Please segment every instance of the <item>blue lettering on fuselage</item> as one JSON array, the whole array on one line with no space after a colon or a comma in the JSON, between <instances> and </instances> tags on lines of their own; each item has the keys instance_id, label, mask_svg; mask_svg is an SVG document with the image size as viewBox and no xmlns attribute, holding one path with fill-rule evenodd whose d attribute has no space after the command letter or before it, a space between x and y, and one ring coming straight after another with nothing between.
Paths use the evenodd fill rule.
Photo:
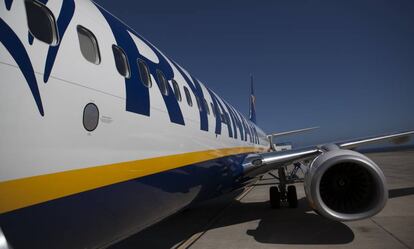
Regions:
<instances>
[{"instance_id":1,"label":"blue lettering on fuselage","mask_svg":"<svg viewBox=\"0 0 414 249\"><path fill-rule=\"evenodd\" d=\"M206 108L204 105L204 96L203 91L200 84L196 78L192 77L192 82L193 80L194 85L189 82L189 85L193 92L197 97L199 101L198 103L200 106L199 110L200 116L200 129L206 131L208 131L208 120Z\"/></svg>"},{"instance_id":2,"label":"blue lettering on fuselage","mask_svg":"<svg viewBox=\"0 0 414 249\"><path fill-rule=\"evenodd\" d=\"M233 133L232 131L231 124L227 124L227 123L228 120L222 120L221 118L221 114L223 114L224 119L228 114L225 109L223 105L221 103L219 97L217 97L214 93L210 92L210 95L213 100L213 104L216 105L215 109L217 110L216 114L216 118L219 117L220 119L220 123L222 123L224 121L227 125L228 129L228 131L229 137L233 137Z\"/></svg>"},{"instance_id":3,"label":"blue lettering on fuselage","mask_svg":"<svg viewBox=\"0 0 414 249\"><path fill-rule=\"evenodd\" d=\"M106 20L110 27L118 45L123 48L130 63L135 64L138 58L146 62L149 68L150 73L157 76L156 71L157 69L161 70L168 81L174 78L174 74L170 65L163 55L148 42L137 34L133 30L128 28L117 19L98 5L96 5ZM125 78L126 94L126 110L132 112L143 115L150 116L150 101L149 90L143 83L138 70L138 66L131 66L131 78ZM162 94L163 99L167 108L169 116L171 122L182 125L185 125L183 116L179 105L169 84L167 84L169 94L167 96ZM149 46L157 56L159 60L158 65L140 54L137 47L130 34L135 35ZM156 82L160 87L161 82L156 78Z\"/></svg>"},{"instance_id":4,"label":"blue lettering on fuselage","mask_svg":"<svg viewBox=\"0 0 414 249\"><path fill-rule=\"evenodd\" d=\"M246 122L244 116L243 117L240 113L239 115L241 116L241 123L243 127L244 131L244 140L246 141L248 140L247 138L248 133L249 135L249 130L247 124L246 126Z\"/></svg>"},{"instance_id":5,"label":"blue lettering on fuselage","mask_svg":"<svg viewBox=\"0 0 414 249\"><path fill-rule=\"evenodd\" d=\"M239 130L240 134L241 140L244 140L244 136L243 131L244 133L243 127L242 125L239 117L236 110L229 104L227 104L232 115L234 119L236 125ZM236 137L237 139L237 136Z\"/></svg>"},{"instance_id":6,"label":"blue lettering on fuselage","mask_svg":"<svg viewBox=\"0 0 414 249\"><path fill-rule=\"evenodd\" d=\"M213 106L213 110L216 115L215 114L216 123L215 134L221 134L221 117L220 113L221 113L218 106L217 99L216 99L214 94L208 87L207 89L211 97Z\"/></svg>"},{"instance_id":7,"label":"blue lettering on fuselage","mask_svg":"<svg viewBox=\"0 0 414 249\"><path fill-rule=\"evenodd\" d=\"M251 133L250 126L246 121L244 117L242 120L242 122L246 132L246 142L247 140L247 135L249 135L249 141L252 142L252 137Z\"/></svg>"},{"instance_id":8,"label":"blue lettering on fuselage","mask_svg":"<svg viewBox=\"0 0 414 249\"><path fill-rule=\"evenodd\" d=\"M135 64L138 59L143 60L148 66L151 75L157 75L157 70L161 70L168 81L174 79L174 72L172 66L175 66L178 72L184 79L195 96L198 98L200 106L200 129L208 132L208 115L205 103L205 99L201 83L195 78L186 74L174 61L169 62L166 57L153 46L134 31L126 26L113 16L97 5L96 5L106 20L111 29L117 44L123 48L130 63ZM240 113L210 90L206 88L211 97L213 110L216 114L215 117L216 121L215 134L221 134L222 128L222 123L227 124L228 132L229 137L236 139L238 138L237 128L239 131L241 140L247 141L247 133L251 142L258 143L257 131ZM40 95L36 79L31 61L24 46L20 40L10 27L1 19L0 26L0 30L2 34L1 41L15 60L23 74L31 91L41 115L44 116L44 112ZM148 116L150 116L150 99L149 90L143 83L137 66L130 66L131 74L130 78L125 78L126 100L126 111ZM75 4L74 0L63 0L57 23L60 42L55 46L50 46L47 54L44 72L44 82L46 83L50 76L61 44L66 31L74 15L75 9ZM161 94L167 109L171 122L176 124L185 125L184 118L178 102L170 85L171 84L167 84L169 95ZM152 49L160 62L156 63L141 55L134 41L134 35ZM5 0L6 7L9 11L14 0ZM33 36L28 32L28 39L29 45L33 43ZM159 79L155 79L159 89L162 83ZM46 5L49 0L40 0L38 1Z\"/></svg>"},{"instance_id":9,"label":"blue lettering on fuselage","mask_svg":"<svg viewBox=\"0 0 414 249\"><path fill-rule=\"evenodd\" d=\"M238 126L237 127L236 117L235 117L230 105L225 101L223 100L224 105L226 106L229 114L229 116L232 122L231 122L233 125L233 129L234 135L232 136L236 139L238 138L237 134L237 130ZM232 124L227 124L230 125Z\"/></svg>"},{"instance_id":10,"label":"blue lettering on fuselage","mask_svg":"<svg viewBox=\"0 0 414 249\"><path fill-rule=\"evenodd\" d=\"M173 61L171 61L172 63L182 76L187 83L194 95L199 98L200 101L203 101L204 97L204 95L200 84L196 78L192 77L192 82L190 79L178 65ZM206 110L203 107L203 103L199 103L202 105L202 109L199 113L200 119L200 129L206 131L208 131L208 119Z\"/></svg>"},{"instance_id":11,"label":"blue lettering on fuselage","mask_svg":"<svg viewBox=\"0 0 414 249\"><path fill-rule=\"evenodd\" d=\"M253 126L252 127L252 128L254 136L254 143L259 144L259 140L256 128Z\"/></svg>"}]
</instances>

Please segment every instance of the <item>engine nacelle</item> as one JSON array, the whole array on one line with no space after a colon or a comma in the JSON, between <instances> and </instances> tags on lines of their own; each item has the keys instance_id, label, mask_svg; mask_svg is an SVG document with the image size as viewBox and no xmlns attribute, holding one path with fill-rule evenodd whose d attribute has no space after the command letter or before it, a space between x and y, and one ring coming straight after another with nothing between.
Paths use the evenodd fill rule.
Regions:
<instances>
[{"instance_id":1,"label":"engine nacelle","mask_svg":"<svg viewBox=\"0 0 414 249\"><path fill-rule=\"evenodd\" d=\"M317 157L311 164L310 168L305 175L305 190L308 201L313 209L321 215L334 220L345 221L357 220L367 218L376 214L382 210L386 203L388 198L388 192L384 175L380 168L371 160L358 152L336 148L326 152Z\"/></svg>"}]
</instances>

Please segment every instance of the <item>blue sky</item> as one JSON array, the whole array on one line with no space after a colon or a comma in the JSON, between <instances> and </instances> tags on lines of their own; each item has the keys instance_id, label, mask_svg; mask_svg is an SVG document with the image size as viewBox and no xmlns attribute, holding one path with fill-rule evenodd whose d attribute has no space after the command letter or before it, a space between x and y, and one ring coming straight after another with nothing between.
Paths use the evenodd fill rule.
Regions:
<instances>
[{"instance_id":1,"label":"blue sky","mask_svg":"<svg viewBox=\"0 0 414 249\"><path fill-rule=\"evenodd\" d=\"M249 74L254 74L258 124L267 132L283 131L318 125L319 131L283 139L298 145L305 145L404 130L414 129L414 2L409 0L395 1L281 1L265 0L261 1L229 0L225 1L211 0L202 2L186 0L168 1L96 0L96 2L121 19L241 111L248 115Z\"/></svg>"}]
</instances>

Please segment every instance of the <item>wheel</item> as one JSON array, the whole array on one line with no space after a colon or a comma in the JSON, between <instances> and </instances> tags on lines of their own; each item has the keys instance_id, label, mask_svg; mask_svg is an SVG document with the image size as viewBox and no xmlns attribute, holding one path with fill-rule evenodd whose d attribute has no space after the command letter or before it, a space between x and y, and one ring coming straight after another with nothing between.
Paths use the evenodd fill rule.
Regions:
<instances>
[{"instance_id":1,"label":"wheel","mask_svg":"<svg viewBox=\"0 0 414 249\"><path fill-rule=\"evenodd\" d=\"M287 200L290 208L297 208L298 204L298 202L296 188L295 186L291 185L292 186L288 186L287 191Z\"/></svg>"},{"instance_id":2,"label":"wheel","mask_svg":"<svg viewBox=\"0 0 414 249\"><path fill-rule=\"evenodd\" d=\"M279 190L277 186L271 186L269 190L270 204L272 208L280 208L281 199Z\"/></svg>"}]
</instances>

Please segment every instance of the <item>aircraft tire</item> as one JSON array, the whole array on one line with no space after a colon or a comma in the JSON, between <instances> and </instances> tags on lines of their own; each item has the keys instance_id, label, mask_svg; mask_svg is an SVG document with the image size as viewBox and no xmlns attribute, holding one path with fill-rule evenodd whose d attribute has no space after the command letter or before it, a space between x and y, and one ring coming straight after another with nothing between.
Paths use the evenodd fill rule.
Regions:
<instances>
[{"instance_id":1,"label":"aircraft tire","mask_svg":"<svg viewBox=\"0 0 414 249\"><path fill-rule=\"evenodd\" d=\"M270 204L272 208L276 209L280 208L281 200L281 198L279 190L277 186L271 186L269 189Z\"/></svg>"},{"instance_id":2,"label":"aircraft tire","mask_svg":"<svg viewBox=\"0 0 414 249\"><path fill-rule=\"evenodd\" d=\"M298 207L298 203L296 187L293 185L289 186L288 185L287 192L287 200L290 208L296 208Z\"/></svg>"}]
</instances>

